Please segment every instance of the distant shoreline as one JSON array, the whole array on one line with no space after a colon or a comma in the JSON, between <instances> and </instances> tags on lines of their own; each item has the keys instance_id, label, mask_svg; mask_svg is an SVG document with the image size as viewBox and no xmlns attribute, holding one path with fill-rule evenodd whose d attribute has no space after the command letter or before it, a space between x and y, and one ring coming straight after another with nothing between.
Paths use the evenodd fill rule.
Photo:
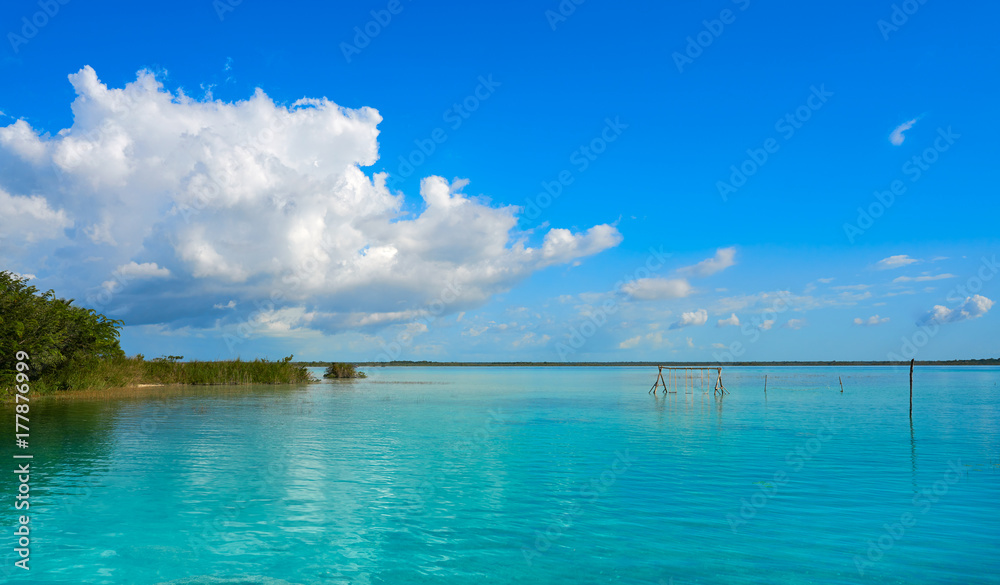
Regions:
<instances>
[{"instance_id":1,"label":"distant shoreline","mask_svg":"<svg viewBox=\"0 0 1000 585\"><path fill-rule=\"evenodd\" d=\"M731 362L727 363L709 362L532 362L443 362L421 361L392 361L390 362L353 362L356 367L654 367L658 366L683 367L703 367L708 368L725 367L780 367L825 366L909 366L909 361L783 361L757 362ZM1000 358L978 360L920 361L915 361L915 366L1000 366ZM292 362L296 365L308 367L326 367L330 362Z\"/></svg>"}]
</instances>

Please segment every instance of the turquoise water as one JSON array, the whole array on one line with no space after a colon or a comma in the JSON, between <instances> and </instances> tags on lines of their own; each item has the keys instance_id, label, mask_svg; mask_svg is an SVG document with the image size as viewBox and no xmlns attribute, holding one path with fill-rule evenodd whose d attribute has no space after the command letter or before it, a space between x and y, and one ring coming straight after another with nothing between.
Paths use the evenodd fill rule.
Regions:
<instances>
[{"instance_id":1,"label":"turquoise water","mask_svg":"<svg viewBox=\"0 0 1000 585\"><path fill-rule=\"evenodd\" d=\"M1 576L13 583L440 583L444 584L539 583L1000 583L1000 368L917 367L912 427L908 415L908 372L902 368L728 368L723 377L731 395L648 395L656 371L650 368L371 368L369 379L293 387L199 388L161 399L32 403L31 573L12 568L16 512L5 504ZM12 473L4 473L0 488L12 505L17 488ZM12 429L11 405L5 405L5 428Z\"/></svg>"}]
</instances>

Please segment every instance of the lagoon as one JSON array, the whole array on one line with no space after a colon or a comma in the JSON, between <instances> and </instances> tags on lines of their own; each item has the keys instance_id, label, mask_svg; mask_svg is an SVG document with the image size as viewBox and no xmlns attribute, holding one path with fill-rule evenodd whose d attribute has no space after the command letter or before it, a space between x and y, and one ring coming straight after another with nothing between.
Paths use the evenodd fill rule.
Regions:
<instances>
[{"instance_id":1,"label":"lagoon","mask_svg":"<svg viewBox=\"0 0 1000 585\"><path fill-rule=\"evenodd\" d=\"M913 417L908 416L908 371L901 367L735 367L722 370L729 395L648 395L656 370L648 367L367 367L369 378L294 386L195 387L98 400L49 399L32 403L31 573L13 567L11 528L3 542L1 577L12 583L250 583L343 584L780 583L1000 583L1000 368L928 366L915 371ZM5 472L0 489L13 502L17 481ZM13 527L18 513L8 508L4 525ZM12 428L13 408L5 407L4 422Z\"/></svg>"}]
</instances>

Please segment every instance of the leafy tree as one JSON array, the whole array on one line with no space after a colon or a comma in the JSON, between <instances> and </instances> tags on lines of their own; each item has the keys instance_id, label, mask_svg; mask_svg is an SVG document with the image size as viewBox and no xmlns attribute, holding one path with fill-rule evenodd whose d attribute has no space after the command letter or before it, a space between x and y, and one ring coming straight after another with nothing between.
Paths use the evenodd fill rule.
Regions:
<instances>
[{"instance_id":1,"label":"leafy tree","mask_svg":"<svg viewBox=\"0 0 1000 585\"><path fill-rule=\"evenodd\" d=\"M108 318L92 310L72 305L73 300L57 299L53 290L40 293L36 287L27 284L28 279L8 271L0 271L0 386L9 388L13 385L18 350L29 354L30 379L57 384L68 368L80 367L94 360L124 357L119 341L121 321Z\"/></svg>"}]
</instances>

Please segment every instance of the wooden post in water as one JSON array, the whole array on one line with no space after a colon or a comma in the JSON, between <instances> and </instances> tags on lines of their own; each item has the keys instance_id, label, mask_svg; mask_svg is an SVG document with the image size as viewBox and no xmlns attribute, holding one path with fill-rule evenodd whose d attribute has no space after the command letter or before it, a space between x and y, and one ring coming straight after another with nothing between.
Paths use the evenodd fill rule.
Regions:
<instances>
[{"instance_id":1,"label":"wooden post in water","mask_svg":"<svg viewBox=\"0 0 1000 585\"><path fill-rule=\"evenodd\" d=\"M841 393L843 393L843 386L842 379L839 375L838 378L838 379L840 383L841 389Z\"/></svg>"},{"instance_id":2,"label":"wooden post in water","mask_svg":"<svg viewBox=\"0 0 1000 585\"><path fill-rule=\"evenodd\" d=\"M909 415L912 420L912 405L913 383L913 377L914 359L911 359L909 376L910 380L910 398Z\"/></svg>"},{"instance_id":3,"label":"wooden post in water","mask_svg":"<svg viewBox=\"0 0 1000 585\"><path fill-rule=\"evenodd\" d=\"M727 391L722 383L721 376L721 367L717 368L718 375L715 387L715 391L714 394L718 394L720 396L724 396L727 392Z\"/></svg>"},{"instance_id":4,"label":"wooden post in water","mask_svg":"<svg viewBox=\"0 0 1000 585\"><path fill-rule=\"evenodd\" d=\"M767 379L767 375L765 374L764 392L766 396Z\"/></svg>"}]
</instances>

